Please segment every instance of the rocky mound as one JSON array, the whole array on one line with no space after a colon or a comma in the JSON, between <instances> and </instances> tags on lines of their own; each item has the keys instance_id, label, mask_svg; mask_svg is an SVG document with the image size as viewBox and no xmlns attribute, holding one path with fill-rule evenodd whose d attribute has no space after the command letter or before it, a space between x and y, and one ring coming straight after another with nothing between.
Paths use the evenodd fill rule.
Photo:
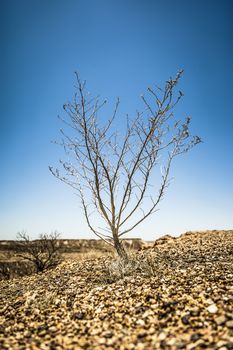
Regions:
<instances>
[{"instance_id":1,"label":"rocky mound","mask_svg":"<svg viewBox=\"0 0 233 350\"><path fill-rule=\"evenodd\" d=\"M213 261L214 259L221 260L226 259L233 254L233 231L216 231L194 232L187 232L176 238L169 235L164 236L155 241L151 249L155 251L157 250L160 254L167 255L169 259L185 261L201 261Z\"/></svg>"},{"instance_id":2,"label":"rocky mound","mask_svg":"<svg viewBox=\"0 0 233 350\"><path fill-rule=\"evenodd\" d=\"M0 282L1 294L1 304L0 349L40 349L44 350L67 349L117 349L121 350L184 349L217 349L222 350L233 349L233 231L222 232L190 233L156 246L145 251L138 252L128 264L122 264L111 257L103 257L81 261L65 261L54 269L41 274Z\"/></svg>"}]
</instances>

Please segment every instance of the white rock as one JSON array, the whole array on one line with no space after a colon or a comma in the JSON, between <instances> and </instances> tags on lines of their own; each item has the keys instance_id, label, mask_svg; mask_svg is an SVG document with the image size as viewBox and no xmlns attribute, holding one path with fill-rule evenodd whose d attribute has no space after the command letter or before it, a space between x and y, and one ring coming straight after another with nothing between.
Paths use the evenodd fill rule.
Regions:
<instances>
[{"instance_id":1,"label":"white rock","mask_svg":"<svg viewBox=\"0 0 233 350\"><path fill-rule=\"evenodd\" d=\"M141 326L145 326L145 324L144 320L140 319L138 320L137 320L136 324Z\"/></svg>"},{"instance_id":2,"label":"white rock","mask_svg":"<svg viewBox=\"0 0 233 350\"><path fill-rule=\"evenodd\" d=\"M207 307L207 309L209 312L210 313L214 314L215 313L219 310L218 309L216 305L217 304L211 304L211 305Z\"/></svg>"}]
</instances>

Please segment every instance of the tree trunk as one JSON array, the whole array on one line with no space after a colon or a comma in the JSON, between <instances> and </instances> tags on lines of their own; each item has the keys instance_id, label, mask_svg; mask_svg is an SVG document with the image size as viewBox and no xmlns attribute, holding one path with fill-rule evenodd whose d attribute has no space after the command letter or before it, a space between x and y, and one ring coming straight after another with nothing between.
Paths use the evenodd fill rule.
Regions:
<instances>
[{"instance_id":1,"label":"tree trunk","mask_svg":"<svg viewBox=\"0 0 233 350\"><path fill-rule=\"evenodd\" d=\"M126 250L122 242L119 238L117 233L115 232L113 232L114 244L115 250L116 248L117 253L121 259L124 259L122 260L127 261L128 259L128 255Z\"/></svg>"}]
</instances>

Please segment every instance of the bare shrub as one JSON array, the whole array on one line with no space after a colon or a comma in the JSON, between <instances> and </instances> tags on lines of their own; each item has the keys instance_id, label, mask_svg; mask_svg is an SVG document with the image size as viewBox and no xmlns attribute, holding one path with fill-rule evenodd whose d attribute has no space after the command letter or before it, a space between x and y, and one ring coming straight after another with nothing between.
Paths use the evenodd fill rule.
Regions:
<instances>
[{"instance_id":1,"label":"bare shrub","mask_svg":"<svg viewBox=\"0 0 233 350\"><path fill-rule=\"evenodd\" d=\"M17 255L33 263L35 267L37 272L41 272L47 269L51 268L55 266L60 262L61 258L59 251L60 248L58 240L61 235L56 231L50 234L44 233L45 234L40 234L39 239L35 240L31 240L28 234L24 231L17 234Z\"/></svg>"},{"instance_id":2,"label":"bare shrub","mask_svg":"<svg viewBox=\"0 0 233 350\"><path fill-rule=\"evenodd\" d=\"M151 215L156 212L170 182L170 171L173 160L177 157L187 152L201 141L200 137L190 135L190 116L183 121L175 119L173 112L175 107L184 94L176 89L183 72L181 69L175 77L166 81L163 88L158 87L148 88L147 93L142 96L143 110L131 118L127 116L125 120L125 129L123 133L114 126L120 102L118 98L112 115L108 121L100 117L100 113L106 102L91 96L86 89L86 85L76 73L76 91L72 102L63 105L66 115L62 120L65 128L61 130L61 140L60 144L68 157L67 161L60 160L61 169L48 167L53 175L73 188L78 193L89 229L97 236L113 247L121 258L128 261L128 254L122 242L122 237L133 230ZM99 228L96 224L96 216L99 216L100 223ZM154 181L154 174L158 175L158 182ZM161 175L156 169L161 168Z\"/></svg>"},{"instance_id":3,"label":"bare shrub","mask_svg":"<svg viewBox=\"0 0 233 350\"><path fill-rule=\"evenodd\" d=\"M122 279L126 278L125 277L134 275L137 269L138 265L138 263L136 259L132 259L132 257L128 256L128 260L124 260L119 257L112 261L109 264L105 264L104 279L107 282L111 282L109 283Z\"/></svg>"},{"instance_id":4,"label":"bare shrub","mask_svg":"<svg viewBox=\"0 0 233 350\"><path fill-rule=\"evenodd\" d=\"M110 261L106 261L104 265L103 278L104 282L108 283L112 283L119 280L127 280L128 277L134 277L138 276L163 278L164 274L164 269L171 265L170 262L165 259L165 257L160 254L153 253L153 254L147 252L138 254L139 253L131 252L128 256L127 260L122 259L119 257L114 259Z\"/></svg>"}]
</instances>

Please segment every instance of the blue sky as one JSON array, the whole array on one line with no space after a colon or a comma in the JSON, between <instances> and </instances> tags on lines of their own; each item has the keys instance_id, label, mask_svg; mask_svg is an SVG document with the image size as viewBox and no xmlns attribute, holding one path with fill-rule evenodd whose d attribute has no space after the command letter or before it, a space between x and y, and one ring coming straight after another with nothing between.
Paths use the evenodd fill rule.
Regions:
<instances>
[{"instance_id":1,"label":"blue sky","mask_svg":"<svg viewBox=\"0 0 233 350\"><path fill-rule=\"evenodd\" d=\"M166 233L177 234L190 230L233 229L233 186L232 182L233 166L233 126L232 103L233 81L233 49L232 45L233 9L232 1L168 0L116 0L68 0L46 0L20 1L1 1L1 99L0 158L1 162L0 183L0 239L14 239L18 231L25 230L33 237L42 232L59 231L67 238L93 238L86 225L78 199L70 188L52 177L48 170L48 165L56 165L61 152L51 141L57 138L60 125L56 116L63 113L62 106L74 93L74 71L78 71L87 82L89 91L108 99L110 109L117 95L121 98L120 119L128 112L132 114L140 104L140 96L150 84L161 84L181 68L185 70L180 86L185 95L177 111L181 116L192 115L192 133L200 135L205 142L173 163L174 180L160 206L160 211L135 230L130 236L138 236L150 240Z\"/></svg>"}]
</instances>

